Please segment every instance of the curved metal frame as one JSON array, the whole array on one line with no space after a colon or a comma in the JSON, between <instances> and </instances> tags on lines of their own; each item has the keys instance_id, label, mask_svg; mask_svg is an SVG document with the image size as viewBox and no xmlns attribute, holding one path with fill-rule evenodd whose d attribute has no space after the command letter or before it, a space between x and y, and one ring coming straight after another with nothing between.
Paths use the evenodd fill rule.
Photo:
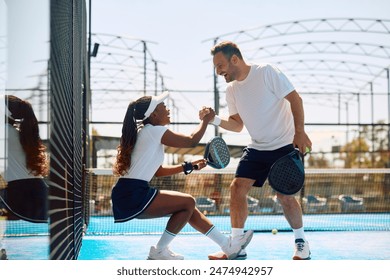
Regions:
<instances>
[{"instance_id":1,"label":"curved metal frame","mask_svg":"<svg viewBox=\"0 0 390 280\"><path fill-rule=\"evenodd\" d=\"M93 108L100 109L107 107L107 102L110 102L110 108L123 108L123 102L127 103L129 100L129 93L134 95L134 98L140 95L156 95L166 89L165 82L165 77L159 69L159 64L165 63L155 59L151 53L149 45L157 43L137 38L101 33L91 33L91 39L94 43L99 44L99 50L97 55L91 58L91 67L90 72L92 97L96 96L96 98L91 98Z\"/></svg>"},{"instance_id":2,"label":"curved metal frame","mask_svg":"<svg viewBox=\"0 0 390 280\"><path fill-rule=\"evenodd\" d=\"M254 28L222 34L215 37L204 40L203 42L212 41L214 42L222 40L230 40L242 44L256 40L265 39L289 35L295 35L311 33L340 32L357 32L383 34L390 35L390 20L386 19L353 18L331 18L327 19L321 18L323 19L309 19L283 22L272 24L259 26Z\"/></svg>"},{"instance_id":3,"label":"curved metal frame","mask_svg":"<svg viewBox=\"0 0 390 280\"><path fill-rule=\"evenodd\" d=\"M349 95L347 102L354 99L358 104L358 113L360 123L360 96L364 91L374 96L373 87L374 82L381 78L382 84L387 81L387 87L382 93L387 90L388 100L388 123L390 123L390 83L389 78L390 56L390 20L384 19L352 18L333 18L328 19L311 19L283 22L265 25L250 29L227 33L202 41L206 42L211 41L215 44L219 41L230 40L238 44L242 50L245 57L251 61L259 59L276 64L283 68L297 88L301 87L312 93L322 93L321 88L331 88L333 92ZM299 81L298 76L303 75L304 69L297 70L296 65L312 63L305 71L310 71L309 77L317 79L314 87L306 78ZM376 37L378 43L362 41L358 41L354 38L348 41L352 33ZM217 76L214 72L214 92L216 107L219 107L219 88ZM341 79L349 80L350 85L340 82L335 76L335 72L347 74ZM323 41L324 35L318 41L316 35L326 33L329 40ZM324 63L334 62L338 66L324 68ZM341 104L340 96L335 94L340 111ZM334 37L335 33L343 35L343 41ZM286 58L273 62L272 60L279 57ZM372 103L372 124L374 109ZM346 70L339 69L342 64ZM273 44L267 44L271 38ZM301 41L304 34L306 41ZM319 78L328 76L327 80ZM324 71L330 71L327 76ZM277 44L277 39L282 42ZM364 68L367 72L361 71Z\"/></svg>"}]
</instances>

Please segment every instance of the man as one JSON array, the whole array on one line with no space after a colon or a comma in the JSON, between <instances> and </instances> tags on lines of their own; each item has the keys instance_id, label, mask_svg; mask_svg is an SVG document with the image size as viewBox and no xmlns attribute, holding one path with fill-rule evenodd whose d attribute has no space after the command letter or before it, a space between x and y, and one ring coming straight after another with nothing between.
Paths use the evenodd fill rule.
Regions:
<instances>
[{"instance_id":1,"label":"man","mask_svg":"<svg viewBox=\"0 0 390 280\"><path fill-rule=\"evenodd\" d=\"M304 110L301 98L285 75L278 69L270 64L250 65L245 62L237 45L233 42L225 41L214 46L211 50L216 73L224 77L227 83L226 98L229 112L229 116L226 120L216 115L212 123L229 131L240 132L245 126L251 137L251 142L244 150L236 171L235 177L230 186L231 197L230 202L230 207L232 231L232 238L244 234L244 226L248 215L247 202L247 194L252 186L260 187L264 184L271 166L279 158L291 152L294 148L298 148L302 154L307 148L311 150L312 143L304 129ZM305 238L300 204L294 197L277 193L277 197L281 204L286 218L294 233L295 239L295 250L293 256L294 260L310 259L310 251L308 242ZM226 259L222 251L209 255L209 259ZM246 259L246 253L243 249L237 258Z\"/></svg>"}]
</instances>

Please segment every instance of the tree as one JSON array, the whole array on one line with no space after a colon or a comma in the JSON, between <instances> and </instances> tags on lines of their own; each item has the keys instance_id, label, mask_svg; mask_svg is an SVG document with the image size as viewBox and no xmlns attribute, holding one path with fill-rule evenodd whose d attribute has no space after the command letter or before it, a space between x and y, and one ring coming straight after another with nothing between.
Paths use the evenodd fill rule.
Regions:
<instances>
[{"instance_id":1,"label":"tree","mask_svg":"<svg viewBox=\"0 0 390 280\"><path fill-rule=\"evenodd\" d=\"M340 148L340 159L344 160L344 168L356 168L369 167L371 161L368 156L369 147L365 139L358 137Z\"/></svg>"},{"instance_id":2,"label":"tree","mask_svg":"<svg viewBox=\"0 0 390 280\"><path fill-rule=\"evenodd\" d=\"M318 154L310 154L310 155L307 160L308 166L312 167L313 168L329 168L329 160L325 158L325 153L320 153Z\"/></svg>"},{"instance_id":3,"label":"tree","mask_svg":"<svg viewBox=\"0 0 390 280\"><path fill-rule=\"evenodd\" d=\"M359 130L358 137L345 145L340 150L341 154L340 158L344 160L345 164L345 168L382 168L386 167L389 160L389 151L388 147L389 143L389 126L383 121L379 121L377 125L371 125L361 126Z\"/></svg>"}]
</instances>

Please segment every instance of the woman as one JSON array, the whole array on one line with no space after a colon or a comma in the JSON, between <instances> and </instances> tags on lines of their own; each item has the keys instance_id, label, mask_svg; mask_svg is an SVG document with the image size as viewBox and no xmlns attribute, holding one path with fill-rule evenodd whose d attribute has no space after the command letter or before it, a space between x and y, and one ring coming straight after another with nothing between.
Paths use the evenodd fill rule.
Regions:
<instances>
[{"instance_id":1,"label":"woman","mask_svg":"<svg viewBox=\"0 0 390 280\"><path fill-rule=\"evenodd\" d=\"M234 259L242 248L246 247L252 237L253 232L249 231L239 239L231 239L220 233L213 225L195 206L195 201L193 197L187 194L175 191L159 190L150 187L149 182L153 176L167 176L183 172L188 175L194 168L201 169L206 166L206 161L203 159L192 162L186 162L180 165L163 166L164 154L164 145L174 147L192 147L197 145L205 133L208 124L214 117L215 113L212 111L206 115L191 135L185 135L173 132L166 127L170 122L169 111L163 102L168 96L168 92L158 96L144 96L129 104L123 124L122 134L114 168L114 174L121 176L112 190L113 213L116 222L124 222L135 218L142 219L147 219L170 216L165 230L157 244L151 247L148 259L153 260L182 260L184 257L171 251L168 246L173 239L187 223L217 243L230 259Z\"/></svg>"},{"instance_id":2,"label":"woman","mask_svg":"<svg viewBox=\"0 0 390 280\"><path fill-rule=\"evenodd\" d=\"M43 144L39 134L38 122L31 105L28 101L24 100L12 95L6 95L5 98L6 136L7 144L4 179L7 183L6 189L0 190L0 205L4 204L7 210L0 211L0 260L4 260L8 259L5 244L2 239L5 231L6 223L5 217L12 220L22 219L29 222L40 223L46 223L48 218L48 205L47 201L48 193L48 187L43 178L48 172L48 163L46 155L46 148Z\"/></svg>"},{"instance_id":3,"label":"woman","mask_svg":"<svg viewBox=\"0 0 390 280\"><path fill-rule=\"evenodd\" d=\"M21 219L32 222L39 223L46 223L48 214L47 207L47 198L48 188L43 178L48 174L48 163L46 153L46 149L39 135L39 131L38 122L31 105L28 101L24 100L12 95L5 95L7 122L6 127L7 139L7 155L5 175L5 179L7 186L3 199L6 205L14 216L8 218L15 219Z\"/></svg>"}]
</instances>

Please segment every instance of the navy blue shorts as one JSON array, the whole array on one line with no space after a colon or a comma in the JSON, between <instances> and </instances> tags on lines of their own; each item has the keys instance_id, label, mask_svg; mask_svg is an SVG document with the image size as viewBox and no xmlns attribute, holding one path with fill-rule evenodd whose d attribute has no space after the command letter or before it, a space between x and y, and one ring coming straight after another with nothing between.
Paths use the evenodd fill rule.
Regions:
<instances>
[{"instance_id":1,"label":"navy blue shorts","mask_svg":"<svg viewBox=\"0 0 390 280\"><path fill-rule=\"evenodd\" d=\"M48 223L48 186L43 178L30 178L26 179L16 180L8 182L7 186L4 190L0 191L1 198L8 209L10 211L7 218L10 220L18 220L20 219L35 223Z\"/></svg>"},{"instance_id":2,"label":"navy blue shorts","mask_svg":"<svg viewBox=\"0 0 390 280\"><path fill-rule=\"evenodd\" d=\"M111 198L113 207L113 213L115 222L125 222L135 218L139 215L144 212L146 208L150 205L158 193L159 192L157 189L150 187L148 182L146 181L136 179L120 178L115 185L112 190Z\"/></svg>"},{"instance_id":3,"label":"navy blue shorts","mask_svg":"<svg viewBox=\"0 0 390 280\"><path fill-rule=\"evenodd\" d=\"M289 153L295 149L292 144L274 150L268 151L261 151L254 149L250 148L246 148L243 150L243 154L238 165L235 175L235 177L247 178L255 180L253 186L258 187L262 187L268 176L271 167L276 160Z\"/></svg>"}]
</instances>

